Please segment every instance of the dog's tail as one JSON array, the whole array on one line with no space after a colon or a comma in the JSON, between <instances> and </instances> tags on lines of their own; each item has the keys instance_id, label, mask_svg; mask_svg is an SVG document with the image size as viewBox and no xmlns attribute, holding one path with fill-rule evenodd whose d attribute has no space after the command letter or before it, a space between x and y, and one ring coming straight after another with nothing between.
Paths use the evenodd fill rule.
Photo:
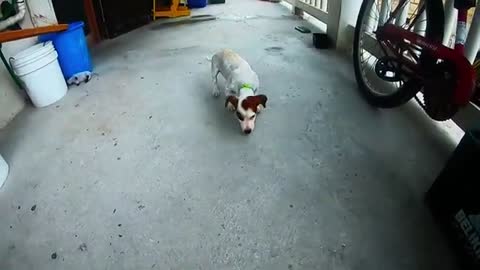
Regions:
<instances>
[{"instance_id":1,"label":"dog's tail","mask_svg":"<svg viewBox=\"0 0 480 270\"><path fill-rule=\"evenodd\" d=\"M212 56L208 56L204 58L209 62L212 62Z\"/></svg>"}]
</instances>

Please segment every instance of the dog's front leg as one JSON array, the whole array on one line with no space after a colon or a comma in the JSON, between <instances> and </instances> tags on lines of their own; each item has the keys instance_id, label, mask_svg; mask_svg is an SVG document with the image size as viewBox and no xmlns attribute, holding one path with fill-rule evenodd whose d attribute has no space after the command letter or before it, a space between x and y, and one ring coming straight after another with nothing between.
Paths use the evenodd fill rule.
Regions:
<instances>
[{"instance_id":1,"label":"dog's front leg","mask_svg":"<svg viewBox=\"0 0 480 270\"><path fill-rule=\"evenodd\" d=\"M236 84L230 79L228 79L226 83L225 94L226 97L232 96L236 97L237 93ZM228 110L233 111L237 110L236 109L236 105L232 106L227 106Z\"/></svg>"}]
</instances>

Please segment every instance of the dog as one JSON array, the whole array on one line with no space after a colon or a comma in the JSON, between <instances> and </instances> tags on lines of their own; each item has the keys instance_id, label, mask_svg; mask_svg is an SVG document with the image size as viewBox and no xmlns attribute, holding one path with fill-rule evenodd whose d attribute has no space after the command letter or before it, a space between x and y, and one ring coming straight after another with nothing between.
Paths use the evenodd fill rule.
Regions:
<instances>
[{"instance_id":1,"label":"dog","mask_svg":"<svg viewBox=\"0 0 480 270\"><path fill-rule=\"evenodd\" d=\"M234 111L239 122L242 132L248 135L255 129L255 121L258 113L262 110L266 108L266 104L268 99L266 95L256 95L259 85L259 80L258 76L252 69L248 62L239 55L231 50L226 49L217 53L212 57L211 66L211 71L213 86L212 94L215 98L220 96L220 91L218 85L218 75L221 74L226 81L225 97L226 95L225 107L231 111Z\"/></svg>"}]
</instances>

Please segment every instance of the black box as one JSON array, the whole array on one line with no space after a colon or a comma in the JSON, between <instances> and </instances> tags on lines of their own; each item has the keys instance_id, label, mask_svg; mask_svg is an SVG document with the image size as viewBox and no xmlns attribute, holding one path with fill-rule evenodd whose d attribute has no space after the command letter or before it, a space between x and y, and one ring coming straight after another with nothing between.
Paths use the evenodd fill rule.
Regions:
<instances>
[{"instance_id":1,"label":"black box","mask_svg":"<svg viewBox=\"0 0 480 270\"><path fill-rule=\"evenodd\" d=\"M480 156L480 131L473 131L466 133L447 163L427 194L427 202L434 215L438 220L461 257L461 261L466 269L480 269Z\"/></svg>"}]
</instances>

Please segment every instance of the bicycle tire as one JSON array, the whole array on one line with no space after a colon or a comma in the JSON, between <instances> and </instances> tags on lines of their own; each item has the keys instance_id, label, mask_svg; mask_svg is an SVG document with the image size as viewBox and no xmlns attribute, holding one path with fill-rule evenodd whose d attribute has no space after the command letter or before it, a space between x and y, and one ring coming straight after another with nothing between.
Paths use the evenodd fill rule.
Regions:
<instances>
[{"instance_id":1,"label":"bicycle tire","mask_svg":"<svg viewBox=\"0 0 480 270\"><path fill-rule=\"evenodd\" d=\"M376 0L364 0L362 3L356 24L354 36L353 57L355 76L358 86L359 91L369 104L376 107L383 108L393 108L404 104L414 97L422 88L421 84L417 81L413 81L405 82L403 86L398 87L396 91L390 94L384 95L380 95L374 92L366 83L362 73L360 56L361 48L360 40L362 32L362 28L365 18L370 10L367 10L369 6L373 8ZM425 37L431 40L441 42L444 31L444 10L442 0L425 0L426 24Z\"/></svg>"}]
</instances>

